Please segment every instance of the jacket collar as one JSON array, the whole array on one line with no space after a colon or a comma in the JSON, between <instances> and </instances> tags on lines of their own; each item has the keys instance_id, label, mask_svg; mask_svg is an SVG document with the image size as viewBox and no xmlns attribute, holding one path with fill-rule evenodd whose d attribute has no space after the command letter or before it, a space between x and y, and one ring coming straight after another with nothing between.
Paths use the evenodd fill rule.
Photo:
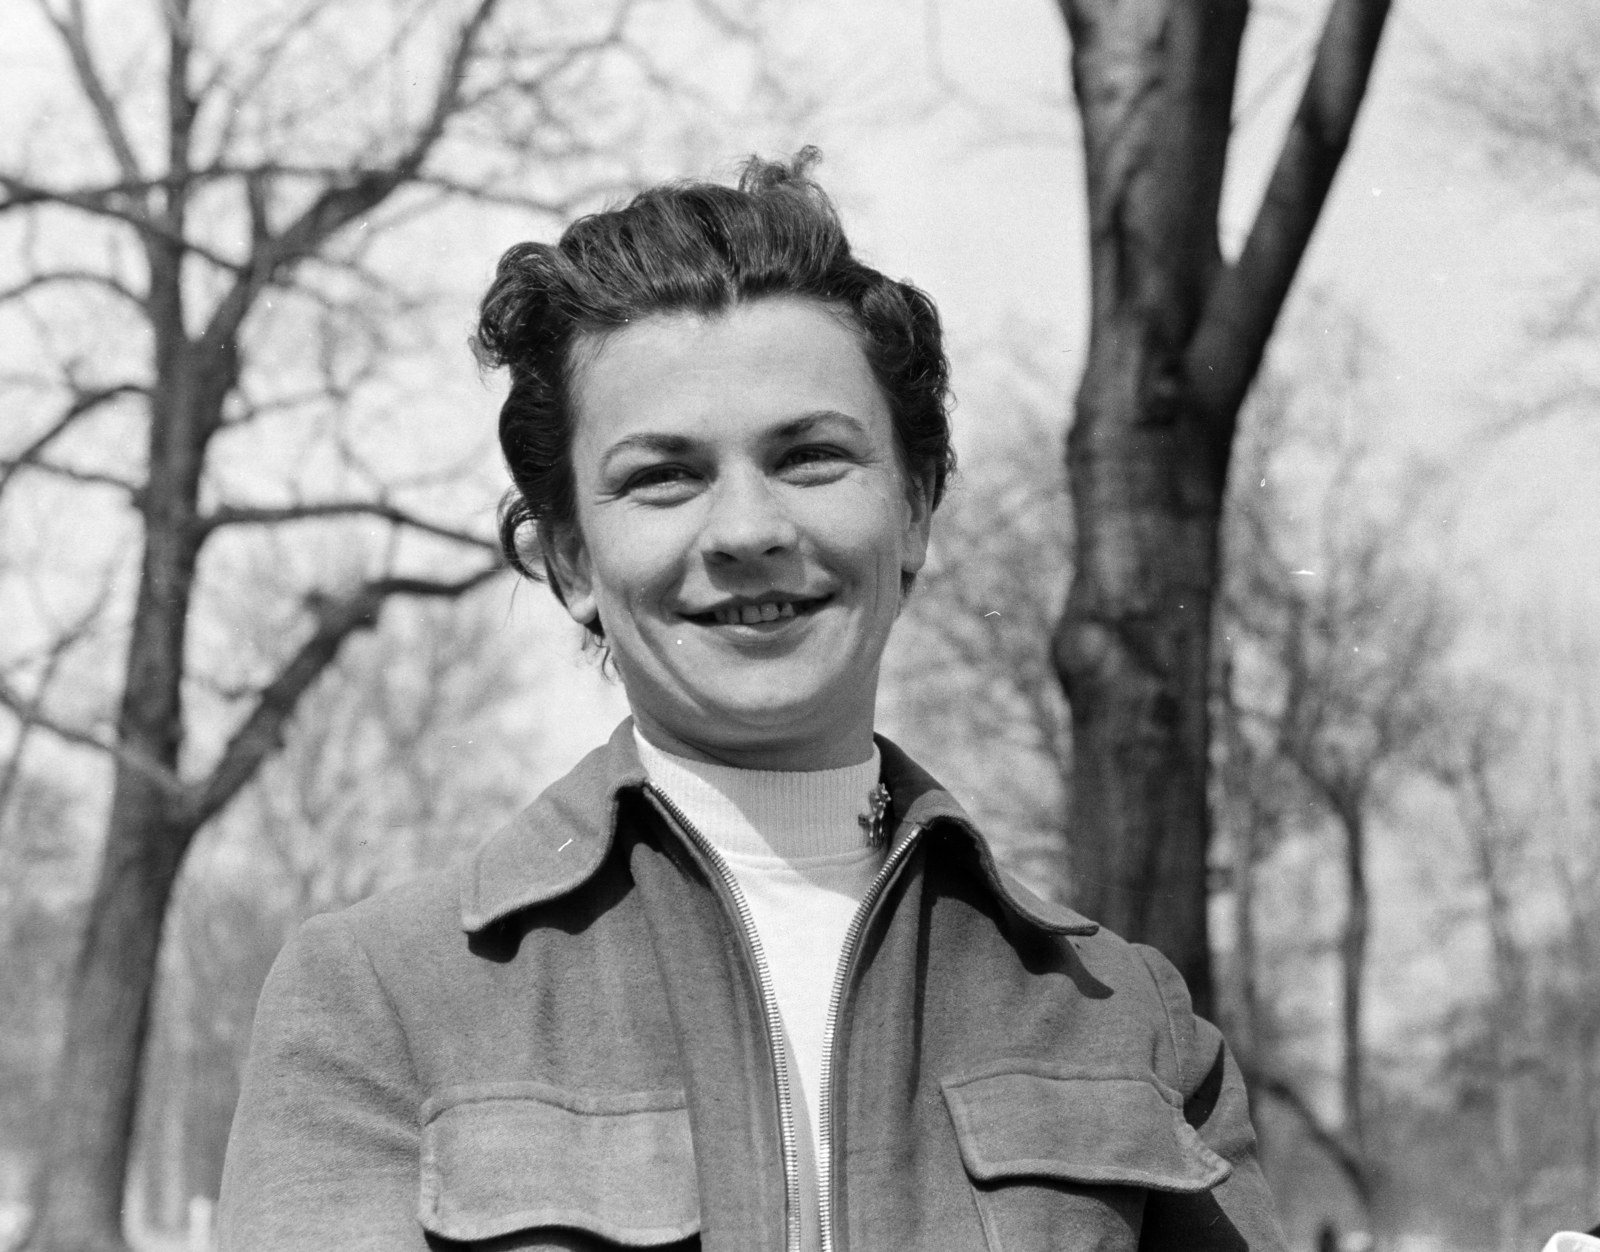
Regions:
<instances>
[{"instance_id":1,"label":"jacket collar","mask_svg":"<svg viewBox=\"0 0 1600 1252\"><path fill-rule=\"evenodd\" d=\"M490 839L462 867L460 883L460 919L463 930L474 934L522 909L560 897L578 888L597 872L612 848L622 796L642 790L647 780L634 745L632 718L623 720L605 744L591 752ZM1049 934L1091 935L1099 926L1064 906L1042 899L997 864L991 848L953 796L890 741L878 735L883 774L904 834L912 824L923 828L941 822L972 841L987 883L1015 917Z\"/></svg>"}]
</instances>

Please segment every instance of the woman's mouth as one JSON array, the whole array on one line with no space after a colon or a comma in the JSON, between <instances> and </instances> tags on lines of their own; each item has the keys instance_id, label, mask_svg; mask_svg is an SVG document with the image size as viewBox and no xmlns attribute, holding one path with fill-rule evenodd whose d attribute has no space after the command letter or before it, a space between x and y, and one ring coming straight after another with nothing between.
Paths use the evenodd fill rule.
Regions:
<instances>
[{"instance_id":1,"label":"woman's mouth","mask_svg":"<svg viewBox=\"0 0 1600 1252\"><path fill-rule=\"evenodd\" d=\"M709 625L753 625L775 622L811 613L826 603L828 596L809 599L776 598L729 604L701 613L687 615L693 622Z\"/></svg>"}]
</instances>

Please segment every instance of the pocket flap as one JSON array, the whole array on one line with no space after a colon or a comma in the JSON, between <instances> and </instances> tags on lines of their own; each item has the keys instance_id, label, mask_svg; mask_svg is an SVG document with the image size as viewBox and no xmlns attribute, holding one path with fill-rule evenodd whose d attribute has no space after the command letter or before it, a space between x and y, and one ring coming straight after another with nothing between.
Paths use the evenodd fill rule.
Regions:
<instances>
[{"instance_id":1,"label":"pocket flap","mask_svg":"<svg viewBox=\"0 0 1600 1252\"><path fill-rule=\"evenodd\" d=\"M567 1091L536 1082L452 1088L425 1103L422 1113L420 1222L427 1231L452 1240L482 1240L536 1227L555 1227L588 1232L624 1246L647 1247L678 1242L700 1230L698 1191L688 1113L683 1092L599 1093Z\"/></svg>"},{"instance_id":2,"label":"pocket flap","mask_svg":"<svg viewBox=\"0 0 1600 1252\"><path fill-rule=\"evenodd\" d=\"M1121 1184L1175 1192L1204 1192L1229 1176L1232 1166L1206 1146L1175 1104L1152 1082L1144 1078L1070 1076L1012 1070L948 1080L942 1086L957 1133L962 1159L970 1176L980 1183L1015 1177L1044 1177L1091 1184Z\"/></svg>"}]
</instances>

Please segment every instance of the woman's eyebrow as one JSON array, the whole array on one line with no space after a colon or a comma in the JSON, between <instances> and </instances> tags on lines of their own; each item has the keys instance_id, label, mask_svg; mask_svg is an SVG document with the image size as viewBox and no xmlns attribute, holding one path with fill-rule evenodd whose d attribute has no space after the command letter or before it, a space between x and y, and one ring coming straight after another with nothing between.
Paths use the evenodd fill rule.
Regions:
<instances>
[{"instance_id":1,"label":"woman's eyebrow","mask_svg":"<svg viewBox=\"0 0 1600 1252\"><path fill-rule=\"evenodd\" d=\"M773 430L772 435L779 439L791 439L811 433L817 426L840 424L850 427L854 432L865 434L867 427L861 420L846 413L834 410L817 410L792 419Z\"/></svg>"},{"instance_id":2,"label":"woman's eyebrow","mask_svg":"<svg viewBox=\"0 0 1600 1252\"><path fill-rule=\"evenodd\" d=\"M645 432L624 437L605 450L601 457L600 467L603 471L613 459L622 454L632 451L641 451L671 456L684 454L692 448L694 441L687 436L661 433Z\"/></svg>"},{"instance_id":3,"label":"woman's eyebrow","mask_svg":"<svg viewBox=\"0 0 1600 1252\"><path fill-rule=\"evenodd\" d=\"M629 452L642 452L665 456L682 456L693 450L697 442L694 438L679 434L643 432L625 436L605 450L600 459L600 468L603 473L613 460ZM806 436L822 426L845 425L854 433L865 434L867 427L860 419L838 410L818 410L799 415L770 430L767 436L778 441L786 441Z\"/></svg>"}]
</instances>

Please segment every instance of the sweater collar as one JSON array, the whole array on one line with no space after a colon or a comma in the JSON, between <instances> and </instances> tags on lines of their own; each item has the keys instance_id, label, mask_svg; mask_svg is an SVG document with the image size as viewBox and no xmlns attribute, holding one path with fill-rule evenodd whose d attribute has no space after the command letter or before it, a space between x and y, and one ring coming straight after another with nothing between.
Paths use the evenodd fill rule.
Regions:
<instances>
[{"instance_id":1,"label":"sweater collar","mask_svg":"<svg viewBox=\"0 0 1600 1252\"><path fill-rule=\"evenodd\" d=\"M460 917L463 930L474 934L525 908L552 900L577 889L597 872L611 849L623 795L642 791L647 781L633 739L632 719L625 719L609 738L478 849L463 865L460 882ZM877 735L883 770L900 826L894 842L908 836L911 825L926 827L941 823L972 841L987 883L1013 915L1041 932L1060 935L1092 935L1099 927L1071 909L1039 897L997 863L990 846L955 799L893 743Z\"/></svg>"}]
</instances>

